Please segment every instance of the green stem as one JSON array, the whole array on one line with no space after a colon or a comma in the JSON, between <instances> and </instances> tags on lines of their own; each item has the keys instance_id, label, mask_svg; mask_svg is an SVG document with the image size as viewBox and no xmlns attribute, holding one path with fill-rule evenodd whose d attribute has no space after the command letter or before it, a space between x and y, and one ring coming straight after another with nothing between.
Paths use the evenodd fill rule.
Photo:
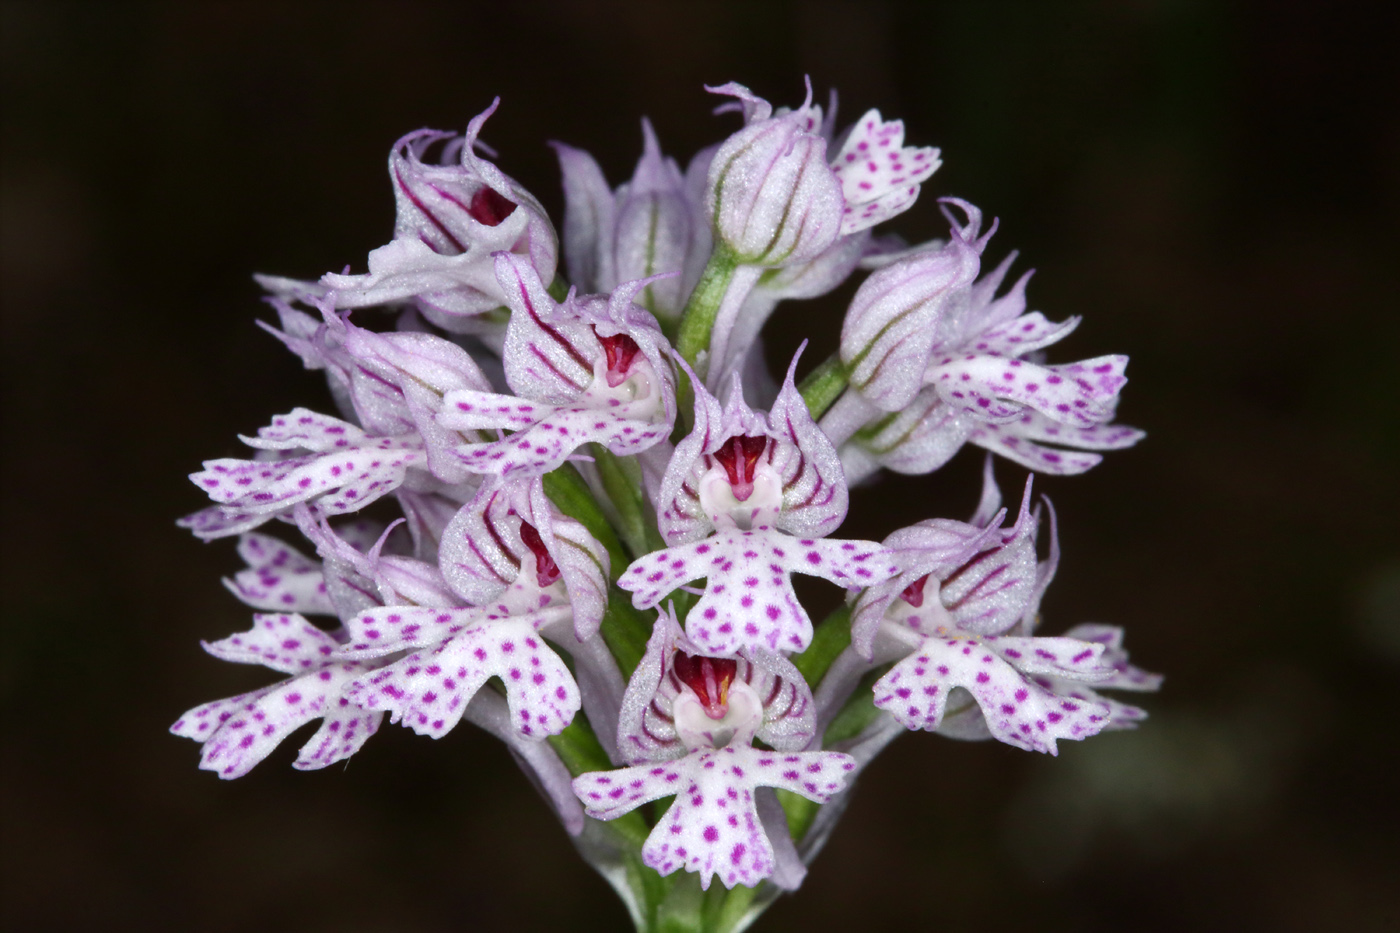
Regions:
<instances>
[{"instance_id":1,"label":"green stem","mask_svg":"<svg viewBox=\"0 0 1400 933\"><path fill-rule=\"evenodd\" d=\"M608 551L610 581L615 581L631 561L620 539L582 477L572 465L568 464L543 476L545 493L562 513L580 522ZM624 678L630 678L645 651L645 645L651 634L651 621L631 604L630 595L613 585L608 587L608 603L603 616L601 632L607 646L617 661Z\"/></svg>"},{"instance_id":2,"label":"green stem","mask_svg":"<svg viewBox=\"0 0 1400 933\"><path fill-rule=\"evenodd\" d=\"M543 482L545 494L563 514L581 523L607 550L610 564L610 578L615 580L631 561L624 549L621 540L592 494L585 480L571 464L565 465L544 475Z\"/></svg>"},{"instance_id":3,"label":"green stem","mask_svg":"<svg viewBox=\"0 0 1400 933\"><path fill-rule=\"evenodd\" d=\"M548 738L549 742L564 764L575 777L586 772L611 770L613 766L601 744L581 711L560 734ZM617 835L620 844L638 848L645 842L650 830L640 812L634 811L606 823L607 827Z\"/></svg>"},{"instance_id":4,"label":"green stem","mask_svg":"<svg viewBox=\"0 0 1400 933\"><path fill-rule=\"evenodd\" d=\"M837 354L833 354L803 379L798 388L813 418L818 419L831 407L848 385L849 373Z\"/></svg>"},{"instance_id":5,"label":"green stem","mask_svg":"<svg viewBox=\"0 0 1400 933\"><path fill-rule=\"evenodd\" d=\"M569 284L562 276L556 275L547 288L549 295L557 302L562 302L567 295L569 288Z\"/></svg>"},{"instance_id":6,"label":"green stem","mask_svg":"<svg viewBox=\"0 0 1400 933\"><path fill-rule=\"evenodd\" d=\"M661 539L654 514L646 498L641 470L635 457L619 458L600 443L591 445L595 465L604 490L617 512L619 534L634 558L665 547L665 541Z\"/></svg>"},{"instance_id":7,"label":"green stem","mask_svg":"<svg viewBox=\"0 0 1400 933\"><path fill-rule=\"evenodd\" d=\"M812 687L817 687L835 659L850 643L850 608L842 604L815 628L813 640L805 651L792 656L790 660ZM779 789L775 792L785 812L790 833L795 841L800 841L809 829L821 805L790 791Z\"/></svg>"},{"instance_id":8,"label":"green stem","mask_svg":"<svg viewBox=\"0 0 1400 933\"><path fill-rule=\"evenodd\" d=\"M815 628L813 639L806 650L789 658L810 686L817 687L836 657L849 645L851 640L850 625L851 609L843 604L835 610Z\"/></svg>"},{"instance_id":9,"label":"green stem","mask_svg":"<svg viewBox=\"0 0 1400 933\"><path fill-rule=\"evenodd\" d=\"M725 894L719 911L708 928L716 933L729 933L734 930L747 911L757 892L757 887L737 886Z\"/></svg>"},{"instance_id":10,"label":"green stem","mask_svg":"<svg viewBox=\"0 0 1400 933\"><path fill-rule=\"evenodd\" d=\"M737 257L726 247L717 244L706 266L699 282L692 293L682 314L678 329L676 349L693 368L699 355L708 348L711 334L717 314L738 264Z\"/></svg>"}]
</instances>

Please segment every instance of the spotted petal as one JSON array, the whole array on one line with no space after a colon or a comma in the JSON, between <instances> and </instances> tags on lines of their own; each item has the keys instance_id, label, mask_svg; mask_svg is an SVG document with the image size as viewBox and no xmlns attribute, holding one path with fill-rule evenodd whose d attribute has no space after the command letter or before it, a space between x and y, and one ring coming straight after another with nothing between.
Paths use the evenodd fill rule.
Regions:
<instances>
[{"instance_id":1,"label":"spotted petal","mask_svg":"<svg viewBox=\"0 0 1400 933\"><path fill-rule=\"evenodd\" d=\"M364 707L389 711L393 722L401 722L421 734L439 738L455 727L472 697L490 677L499 676L505 686L512 724L522 736L541 738L562 732L582 705L578 689L568 669L527 620L510 618L467 627L430 649L418 651L369 676L359 678L347 688L347 694Z\"/></svg>"},{"instance_id":2,"label":"spotted petal","mask_svg":"<svg viewBox=\"0 0 1400 933\"><path fill-rule=\"evenodd\" d=\"M1148 712L1139 707L1123 703L1111 697L1105 696L1079 682L1044 676L1036 676L1031 679L1037 684L1060 697L1089 704L1105 704L1109 710L1108 722L1103 731L1111 731L1135 729L1139 723L1148 718Z\"/></svg>"},{"instance_id":3,"label":"spotted petal","mask_svg":"<svg viewBox=\"0 0 1400 933\"><path fill-rule=\"evenodd\" d=\"M1028 407L1060 423L1086 427L1103 423L1111 417L1118 393L1126 380L1122 375L1128 359L1122 356L1103 357L1064 366L1044 366L986 355L971 354L957 359L946 358L927 372L925 379L948 405L980 421L1003 423L1015 420Z\"/></svg>"},{"instance_id":4,"label":"spotted petal","mask_svg":"<svg viewBox=\"0 0 1400 933\"><path fill-rule=\"evenodd\" d=\"M336 662L254 692L211 703L190 710L170 728L172 733L199 740L203 745L200 768L216 772L223 779L240 777L261 761L296 728L315 719L324 719L322 727L302 748L295 766L302 770L320 768L350 756L377 730L383 714L370 712L343 696L341 691L351 680L364 674L370 665L354 662Z\"/></svg>"},{"instance_id":5,"label":"spotted petal","mask_svg":"<svg viewBox=\"0 0 1400 933\"><path fill-rule=\"evenodd\" d=\"M256 533L241 535L238 545L238 553L248 565L247 569L237 572L232 579L225 578L224 583L241 601L258 609L319 614L334 614L334 607L328 596L321 564L309 559L276 538Z\"/></svg>"},{"instance_id":6,"label":"spotted petal","mask_svg":"<svg viewBox=\"0 0 1400 933\"><path fill-rule=\"evenodd\" d=\"M297 408L288 414L275 416L269 425L259 429L256 437L242 437L243 442L258 449L282 451L301 449L313 452L325 452L356 448L364 445L370 439L364 430L351 423L303 408Z\"/></svg>"},{"instance_id":7,"label":"spotted petal","mask_svg":"<svg viewBox=\"0 0 1400 933\"><path fill-rule=\"evenodd\" d=\"M955 687L968 690L980 708L990 733L997 739L1024 749L1055 754L1057 739L1083 739L1106 727L1110 714L1106 704L1058 696L1018 670L978 639L925 637L918 649L898 663L874 685L875 707L886 710L908 729L936 730L943 721L949 694Z\"/></svg>"},{"instance_id":8,"label":"spotted petal","mask_svg":"<svg viewBox=\"0 0 1400 933\"><path fill-rule=\"evenodd\" d=\"M1039 312L1032 312L985 331L978 336L974 349L979 352L1009 357L1021 357L1062 340L1076 329L1081 319L1077 317L1072 317L1062 322L1050 322Z\"/></svg>"},{"instance_id":9,"label":"spotted petal","mask_svg":"<svg viewBox=\"0 0 1400 933\"><path fill-rule=\"evenodd\" d=\"M1073 627L1065 634L1064 638L1100 644L1104 645L1103 663L1110 665L1115 671L1114 676L1096 683L1097 687L1138 691L1154 691L1159 690L1163 679L1162 675L1147 672L1129 663L1127 651L1122 647L1124 633L1122 627L1087 623Z\"/></svg>"},{"instance_id":10,"label":"spotted petal","mask_svg":"<svg viewBox=\"0 0 1400 933\"><path fill-rule=\"evenodd\" d=\"M822 577L845 587L863 587L885 580L899 571L886 550L875 542L826 539L799 539L765 527L747 532L720 532L700 542L669 548L638 558L619 579L618 586L634 593L633 604L640 609L655 606L669 593L688 581L705 578L709 581L704 594L686 618L686 633L708 654L731 655L745 648L761 648L773 651L804 651L812 637L811 622L792 588L790 575L795 572Z\"/></svg>"},{"instance_id":11,"label":"spotted petal","mask_svg":"<svg viewBox=\"0 0 1400 933\"><path fill-rule=\"evenodd\" d=\"M643 862L665 876L680 868L700 873L702 888L707 889L716 874L729 889L738 884L752 887L774 872L774 852L761 824L753 794L755 787L780 787L822 804L843 787L846 773L856 767L850 756L835 752L777 753L738 745L696 752L678 761L581 775L573 784L589 815L601 820L613 819L649 801L675 795L675 801L653 830L642 848Z\"/></svg>"},{"instance_id":12,"label":"spotted petal","mask_svg":"<svg viewBox=\"0 0 1400 933\"><path fill-rule=\"evenodd\" d=\"M273 614L254 614L254 627L246 632L233 635L219 641L202 643L207 652L224 660L237 663L257 663L283 673L292 674L320 668L326 664L338 646L334 638L298 614L277 613Z\"/></svg>"},{"instance_id":13,"label":"spotted petal","mask_svg":"<svg viewBox=\"0 0 1400 933\"><path fill-rule=\"evenodd\" d=\"M307 449L313 453L276 460L243 460L228 458L204 462L205 469L189 478L223 508L223 527L195 515L181 521L204 537L213 537L253 526L227 519L240 514L267 519L300 503L315 500L322 515L334 515L359 509L402 484L408 469L424 464L423 442L416 433L392 437L373 437L347 422L299 409L277 418L254 439L245 439L251 444L268 449L285 450Z\"/></svg>"},{"instance_id":14,"label":"spotted petal","mask_svg":"<svg viewBox=\"0 0 1400 933\"><path fill-rule=\"evenodd\" d=\"M842 235L848 235L875 225L905 211L917 198L920 186L941 164L938 149L926 147L904 147L904 125L901 120L885 121L877 110L871 109L851 128L841 148L832 161L832 171L840 181L845 204L840 231Z\"/></svg>"},{"instance_id":15,"label":"spotted petal","mask_svg":"<svg viewBox=\"0 0 1400 933\"><path fill-rule=\"evenodd\" d=\"M368 609L346 622L346 643L336 651L338 658L363 659L377 657L405 650L417 650L435 646L473 626L487 625L505 617L481 607L440 608L409 606L387 606ZM558 620L562 611L567 613L567 607L552 608L514 617L537 630Z\"/></svg>"},{"instance_id":16,"label":"spotted petal","mask_svg":"<svg viewBox=\"0 0 1400 933\"><path fill-rule=\"evenodd\" d=\"M496 442L461 445L454 453L470 472L500 476L534 477L558 468L582 445L592 442L600 443L619 456L633 456L665 439L671 431L668 424L651 419L651 403L622 403L613 409L563 408L528 402L512 397L473 393L471 398L460 394L451 399L455 408L439 418L445 426L475 425L492 419L492 412L499 413L498 423L511 422L517 433ZM522 426L521 420L534 414L539 420ZM509 413L500 413L502 408L512 409Z\"/></svg>"}]
</instances>

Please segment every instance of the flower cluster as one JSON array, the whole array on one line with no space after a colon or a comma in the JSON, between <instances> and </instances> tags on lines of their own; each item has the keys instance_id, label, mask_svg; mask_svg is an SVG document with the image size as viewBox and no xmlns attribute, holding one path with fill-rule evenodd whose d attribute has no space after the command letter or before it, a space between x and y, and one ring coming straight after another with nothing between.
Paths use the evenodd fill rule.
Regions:
<instances>
[{"instance_id":1,"label":"flower cluster","mask_svg":"<svg viewBox=\"0 0 1400 933\"><path fill-rule=\"evenodd\" d=\"M368 272L329 274L314 282L262 277L279 324L266 328L329 382L336 415L296 408L245 438L253 457L207 461L191 478L214 502L181 522L204 540L235 536L245 567L226 584L256 612L251 629L204 645L217 658L269 667L283 678L259 690L192 708L171 729L203 744L202 766L228 779L244 775L303 723L320 722L294 767L320 769L356 753L385 719L437 739L466 719L506 741L588 857L618 889L644 928L685 874L768 893L734 907L751 918L779 891L797 887L841 808L829 805L888 741L904 730L927 730L1055 754L1057 741L1135 725L1145 714L1098 691L1156 689L1160 679L1128 664L1119 628L1084 624L1055 637L1038 634L1039 604L1059 562L1053 510L1027 484L1014 518L1002 507L989 453L981 502L969 522L927 517L876 542L835 536L850 507L850 485L881 470L931 473L968 442L1042 474L1082 473L1142 433L1113 423L1126 357L1048 364L1040 352L1076 328L1026 311L1025 278L1000 293L1013 254L984 276L980 260L996 227L965 201L944 197L949 239L908 248L870 229L909 208L940 164L938 149L905 146L903 125L872 111L838 132L833 105L776 109L741 85L711 89L732 99L745 125L679 169L644 121L642 156L630 181L614 189L587 152L557 143L566 204L562 239L535 197L493 164L478 137L496 104L471 121L464 136L421 129L398 141L388 160L398 210L392 241L368 254ZM779 301L824 294L862 269L871 270L848 307L837 353L797 381L801 350L778 384L765 367L759 333ZM792 585L797 573L831 582L845 603L816 627ZM262 529L277 518L307 539L299 549ZM1037 537L1048 523L1048 556L1037 557Z\"/></svg>"}]
</instances>

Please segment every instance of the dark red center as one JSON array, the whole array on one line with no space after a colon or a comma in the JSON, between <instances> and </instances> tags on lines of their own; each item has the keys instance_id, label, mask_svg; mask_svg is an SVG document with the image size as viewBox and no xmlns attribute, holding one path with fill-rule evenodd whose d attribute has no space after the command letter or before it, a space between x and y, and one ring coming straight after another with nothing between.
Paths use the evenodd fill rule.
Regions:
<instances>
[{"instance_id":1,"label":"dark red center","mask_svg":"<svg viewBox=\"0 0 1400 933\"><path fill-rule=\"evenodd\" d=\"M752 495L754 488L754 473L758 461L765 451L769 439L765 436L745 436L733 436L726 440L713 455L725 469L735 497L740 501L745 501Z\"/></svg>"},{"instance_id":2,"label":"dark red center","mask_svg":"<svg viewBox=\"0 0 1400 933\"><path fill-rule=\"evenodd\" d=\"M476 221L487 226L496 226L513 213L517 205L490 187L483 186L472 197L467 213Z\"/></svg>"},{"instance_id":3,"label":"dark red center","mask_svg":"<svg viewBox=\"0 0 1400 933\"><path fill-rule=\"evenodd\" d=\"M606 380L609 387L615 388L626 380L634 358L640 351L638 344L624 332L610 336L598 336L605 352L607 365Z\"/></svg>"},{"instance_id":4,"label":"dark red center","mask_svg":"<svg viewBox=\"0 0 1400 933\"><path fill-rule=\"evenodd\" d=\"M915 608L921 607L924 600L924 587L929 578L928 573L913 582L901 592L900 597L910 605Z\"/></svg>"},{"instance_id":5,"label":"dark red center","mask_svg":"<svg viewBox=\"0 0 1400 933\"><path fill-rule=\"evenodd\" d=\"M520 528L520 533L522 540L531 551L536 559L536 569L538 585L542 588L550 585L557 581L561 575L559 568L547 550L537 529L528 523L522 521Z\"/></svg>"},{"instance_id":6,"label":"dark red center","mask_svg":"<svg viewBox=\"0 0 1400 933\"><path fill-rule=\"evenodd\" d=\"M678 678L694 692L710 718L721 719L726 715L729 686L737 674L737 661L733 659L715 658L704 656L694 656L678 651L674 656L673 669Z\"/></svg>"}]
</instances>

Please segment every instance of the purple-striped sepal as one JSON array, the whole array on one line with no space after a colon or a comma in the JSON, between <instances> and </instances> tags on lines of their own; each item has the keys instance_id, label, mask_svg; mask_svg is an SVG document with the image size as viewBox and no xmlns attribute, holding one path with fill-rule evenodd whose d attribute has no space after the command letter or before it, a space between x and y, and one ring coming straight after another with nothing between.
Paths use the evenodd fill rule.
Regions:
<instances>
[{"instance_id":1,"label":"purple-striped sepal","mask_svg":"<svg viewBox=\"0 0 1400 933\"><path fill-rule=\"evenodd\" d=\"M462 466L471 472L506 477L532 477L557 469L581 445L597 441L619 456L633 456L667 439L675 419L675 377L664 355L669 347L654 318L632 302L647 280L626 283L608 296L570 297L561 305L553 301L530 266L509 254L499 254L497 270L508 293L512 313L504 348L505 375L513 396L467 389L449 393L437 422L451 430L513 432L497 441L461 445L453 452Z\"/></svg>"},{"instance_id":2,"label":"purple-striped sepal","mask_svg":"<svg viewBox=\"0 0 1400 933\"><path fill-rule=\"evenodd\" d=\"M336 308L351 308L412 301L430 321L451 331L471 332L477 325L472 318L506 303L494 273L492 254L505 249L527 260L547 282L553 279L558 261L558 239L545 211L533 195L475 152L480 129L499 104L499 99L470 121L464 138L433 130L419 130L398 140L390 154L389 170L396 196L397 216L393 241L369 254L369 272L363 275L327 274L320 283L332 292ZM442 142L441 165L425 161L430 148Z\"/></svg>"},{"instance_id":3,"label":"purple-striped sepal","mask_svg":"<svg viewBox=\"0 0 1400 933\"><path fill-rule=\"evenodd\" d=\"M545 496L540 480L504 483L484 487L475 499L461 509L444 530L439 547L439 566L448 585L466 602L504 616L531 612L561 605L568 608L577 637L581 641L597 633L607 601L609 561L606 549L578 522L560 513Z\"/></svg>"},{"instance_id":4,"label":"purple-striped sepal","mask_svg":"<svg viewBox=\"0 0 1400 933\"><path fill-rule=\"evenodd\" d=\"M618 727L618 748L625 760L635 763L672 760L698 748L748 743L755 737L777 750L788 751L803 749L815 732L815 714L811 692L800 673L783 656L760 649L747 650L734 657L715 657L685 636L671 613L659 614L645 654L629 682L623 698Z\"/></svg>"}]
</instances>

